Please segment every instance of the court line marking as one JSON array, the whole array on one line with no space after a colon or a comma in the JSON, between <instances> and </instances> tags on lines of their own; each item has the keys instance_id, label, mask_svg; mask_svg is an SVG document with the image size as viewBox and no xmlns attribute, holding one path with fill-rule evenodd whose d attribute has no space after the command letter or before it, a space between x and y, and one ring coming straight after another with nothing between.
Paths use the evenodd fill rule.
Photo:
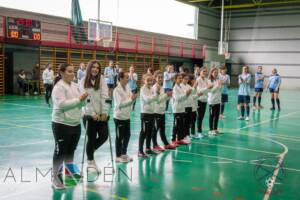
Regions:
<instances>
[{"instance_id":1,"label":"court line marking","mask_svg":"<svg viewBox=\"0 0 300 200\"><path fill-rule=\"evenodd\" d=\"M288 117L289 116L300 112L300 111L296 111L294 112L293 112L282 115L281 116L266 120L256 123L250 124L241 128L235 129L237 130L241 130L253 127L258 125L262 125L263 124L268 123L275 120Z\"/></svg>"},{"instance_id":2,"label":"court line marking","mask_svg":"<svg viewBox=\"0 0 300 200\"><path fill-rule=\"evenodd\" d=\"M276 143L283 147L284 149L284 151L280 154L278 156L279 158L277 163L273 172L272 179L273 181L268 186L263 198L263 200L267 200L269 199L273 189L274 185L274 184L276 181L276 179L283 161L288 152L288 147L284 144L278 141L268 138L260 136L255 136L253 137L258 137L262 139L272 141L270 142ZM274 118L257 123L252 124L238 129L236 130L239 131L248 128L263 124L268 123L275 120L282 118L288 117L289 116L300 112L300 111L296 111L291 113L290 113Z\"/></svg>"},{"instance_id":3,"label":"court line marking","mask_svg":"<svg viewBox=\"0 0 300 200\"><path fill-rule=\"evenodd\" d=\"M43 131L52 132L52 130L40 128L31 127L29 126L19 125L11 123L4 122L0 122L0 124L13 126L16 127L21 128L25 128L37 130Z\"/></svg>"},{"instance_id":4,"label":"court line marking","mask_svg":"<svg viewBox=\"0 0 300 200\"><path fill-rule=\"evenodd\" d=\"M41 141L33 142L29 143L17 144L9 145L5 145L1 146L0 144L0 149L3 148L9 148L22 146L31 145L39 144L44 143L50 142L52 140L43 140Z\"/></svg>"},{"instance_id":5,"label":"court line marking","mask_svg":"<svg viewBox=\"0 0 300 200\"><path fill-rule=\"evenodd\" d=\"M0 113L2 113L2 114L6 112L12 111L23 110L30 109L28 108L9 108L5 109L0 109Z\"/></svg>"},{"instance_id":6,"label":"court line marking","mask_svg":"<svg viewBox=\"0 0 300 200\"><path fill-rule=\"evenodd\" d=\"M211 163L218 164L231 164L233 162L229 161L216 161Z\"/></svg>"},{"instance_id":7,"label":"court line marking","mask_svg":"<svg viewBox=\"0 0 300 200\"><path fill-rule=\"evenodd\" d=\"M3 102L3 104L7 104L12 105L21 106L31 108L39 108L43 109L52 110L52 108L50 108L45 105L45 107L43 106L36 106L26 105L14 103Z\"/></svg>"},{"instance_id":8,"label":"court line marking","mask_svg":"<svg viewBox=\"0 0 300 200\"><path fill-rule=\"evenodd\" d=\"M214 144L202 142L191 142L194 144L201 144L211 146L215 146L227 148L234 149L238 149L248 151L250 151L264 153L277 155L281 153L279 152L274 152L259 150L252 149L248 148L240 147L236 147L225 145L218 144Z\"/></svg>"}]
</instances>

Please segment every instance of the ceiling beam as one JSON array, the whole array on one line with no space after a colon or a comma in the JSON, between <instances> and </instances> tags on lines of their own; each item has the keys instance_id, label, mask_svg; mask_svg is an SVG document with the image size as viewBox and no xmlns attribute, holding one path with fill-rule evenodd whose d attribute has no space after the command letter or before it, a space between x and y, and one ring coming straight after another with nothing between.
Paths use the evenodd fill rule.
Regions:
<instances>
[{"instance_id":1,"label":"ceiling beam","mask_svg":"<svg viewBox=\"0 0 300 200\"><path fill-rule=\"evenodd\" d=\"M197 3L206 2L210 2L212 0L190 0L187 2L192 3Z\"/></svg>"},{"instance_id":2,"label":"ceiling beam","mask_svg":"<svg viewBox=\"0 0 300 200\"><path fill-rule=\"evenodd\" d=\"M276 5L280 5L289 4L300 3L300 0L286 0L288 1L271 2L259 2L247 4L243 4L229 5L223 7L226 9L234 9L247 8L260 7ZM215 6L217 7L212 7L215 8L221 8L221 6Z\"/></svg>"}]
</instances>

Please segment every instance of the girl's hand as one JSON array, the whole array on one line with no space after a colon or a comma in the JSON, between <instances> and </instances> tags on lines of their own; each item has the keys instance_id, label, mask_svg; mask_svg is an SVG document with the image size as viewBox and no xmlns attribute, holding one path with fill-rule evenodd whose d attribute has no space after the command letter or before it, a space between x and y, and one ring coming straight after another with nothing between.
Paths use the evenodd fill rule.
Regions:
<instances>
[{"instance_id":1,"label":"girl's hand","mask_svg":"<svg viewBox=\"0 0 300 200\"><path fill-rule=\"evenodd\" d=\"M88 93L86 92L82 94L81 94L79 98L80 101L84 101L88 96Z\"/></svg>"},{"instance_id":2,"label":"girl's hand","mask_svg":"<svg viewBox=\"0 0 300 200\"><path fill-rule=\"evenodd\" d=\"M98 120L101 121L107 121L108 116L106 116L108 115L104 113L104 114L99 115L99 116Z\"/></svg>"}]
</instances>

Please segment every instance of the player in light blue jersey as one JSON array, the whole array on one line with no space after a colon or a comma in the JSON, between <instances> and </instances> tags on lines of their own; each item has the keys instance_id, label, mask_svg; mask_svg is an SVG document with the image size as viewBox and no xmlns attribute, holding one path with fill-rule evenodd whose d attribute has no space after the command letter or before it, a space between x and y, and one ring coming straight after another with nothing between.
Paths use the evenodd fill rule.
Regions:
<instances>
[{"instance_id":1,"label":"player in light blue jersey","mask_svg":"<svg viewBox=\"0 0 300 200\"><path fill-rule=\"evenodd\" d=\"M138 76L136 72L135 74L135 70L134 65L131 65L129 69L129 76L128 85L130 89L133 94L137 94L138 92L138 88L137 84ZM135 108L136 101L135 99L132 105L132 110L136 109Z\"/></svg>"},{"instance_id":2,"label":"player in light blue jersey","mask_svg":"<svg viewBox=\"0 0 300 200\"><path fill-rule=\"evenodd\" d=\"M115 86L115 78L117 75L116 71L114 67L114 61L112 60L110 60L107 67L105 67L104 72L105 81L107 85L108 89L109 96L112 97L112 92Z\"/></svg>"},{"instance_id":3,"label":"player in light blue jersey","mask_svg":"<svg viewBox=\"0 0 300 200\"><path fill-rule=\"evenodd\" d=\"M262 66L258 66L255 75L255 94L253 98L253 110L258 109L260 109L264 107L261 104L261 96L263 91L264 85L264 79L265 77L263 73L262 72ZM258 98L258 106L256 105L256 101Z\"/></svg>"},{"instance_id":4,"label":"player in light blue jersey","mask_svg":"<svg viewBox=\"0 0 300 200\"><path fill-rule=\"evenodd\" d=\"M279 89L281 84L281 76L277 73L277 69L275 67L272 71L272 74L269 78L268 88L270 92L271 96L271 100L272 104L271 110L275 110L275 99L276 101L279 112L281 108L280 107L279 93Z\"/></svg>"},{"instance_id":5,"label":"player in light blue jersey","mask_svg":"<svg viewBox=\"0 0 300 200\"><path fill-rule=\"evenodd\" d=\"M225 106L225 105L228 101L228 94L230 82L230 77L227 73L227 69L224 65L224 67L221 67L220 70L219 78L223 85L222 95L221 104L220 119L226 118L224 114Z\"/></svg>"},{"instance_id":6,"label":"player in light blue jersey","mask_svg":"<svg viewBox=\"0 0 300 200\"><path fill-rule=\"evenodd\" d=\"M168 64L166 67L166 70L163 75L164 83L163 81L163 86L165 93L170 92L172 92L174 83L174 79L176 74L174 71L174 66L172 64ZM168 110L169 100L166 103L166 111Z\"/></svg>"},{"instance_id":7,"label":"player in light blue jersey","mask_svg":"<svg viewBox=\"0 0 300 200\"><path fill-rule=\"evenodd\" d=\"M250 104L250 91L251 75L249 74L249 70L248 66L244 66L242 69L242 75L241 73L238 77L239 88L238 93L238 104L241 109L241 116L237 119L241 120L244 120L249 121L250 109L249 102ZM246 112L246 118L245 115L245 110Z\"/></svg>"}]
</instances>

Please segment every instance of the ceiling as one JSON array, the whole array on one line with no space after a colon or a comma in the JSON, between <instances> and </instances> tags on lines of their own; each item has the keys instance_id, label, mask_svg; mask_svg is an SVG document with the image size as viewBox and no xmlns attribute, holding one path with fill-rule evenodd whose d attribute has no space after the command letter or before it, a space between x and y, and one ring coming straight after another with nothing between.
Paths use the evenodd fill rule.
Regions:
<instances>
[{"instance_id":1,"label":"ceiling","mask_svg":"<svg viewBox=\"0 0 300 200\"><path fill-rule=\"evenodd\" d=\"M300 5L300 0L224 0L224 8L227 9L238 9L238 10L242 9L264 7L274 7L292 5ZM222 0L176 0L178 1L192 5L197 6L203 6L212 8L216 9L220 9Z\"/></svg>"}]
</instances>

